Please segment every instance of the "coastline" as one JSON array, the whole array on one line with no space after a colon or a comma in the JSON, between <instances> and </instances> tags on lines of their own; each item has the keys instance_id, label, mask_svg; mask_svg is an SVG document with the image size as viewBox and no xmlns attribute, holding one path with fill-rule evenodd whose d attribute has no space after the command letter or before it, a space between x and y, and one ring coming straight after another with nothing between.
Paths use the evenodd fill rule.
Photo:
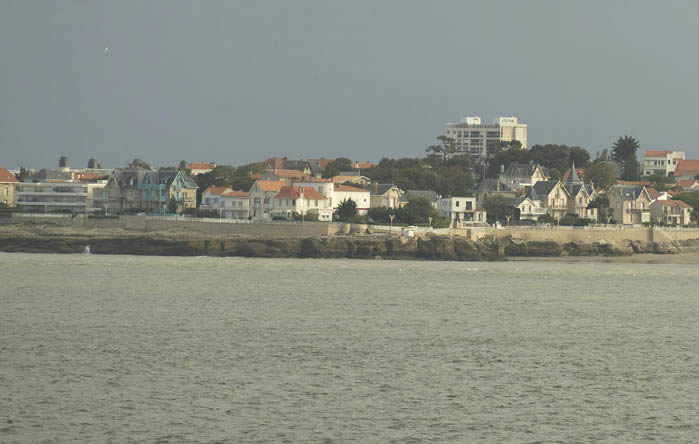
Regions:
<instances>
[{"instance_id":1,"label":"coastline","mask_svg":"<svg viewBox=\"0 0 699 444\"><path fill-rule=\"evenodd\" d=\"M595 262L610 263L684 264L699 265L699 239L669 242L609 241L582 242L545 240L529 241L508 237L486 237L474 240L459 236L434 235L409 238L388 234L369 234L290 236L260 236L241 234L206 234L188 231L180 228L160 231L144 231L113 228L63 227L40 223L0 224L0 251L34 253L82 253L88 247L92 254L154 255L167 256L201 256L224 257L229 256L279 258L327 258L461 261L537 261L575 263Z\"/></svg>"}]
</instances>

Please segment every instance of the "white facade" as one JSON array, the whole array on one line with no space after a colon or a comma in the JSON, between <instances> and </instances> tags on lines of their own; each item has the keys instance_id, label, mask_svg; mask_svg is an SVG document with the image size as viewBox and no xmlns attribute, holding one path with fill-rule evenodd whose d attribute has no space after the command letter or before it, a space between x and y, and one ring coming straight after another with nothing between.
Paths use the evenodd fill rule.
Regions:
<instances>
[{"instance_id":1,"label":"white facade","mask_svg":"<svg viewBox=\"0 0 699 444\"><path fill-rule=\"evenodd\" d=\"M249 215L254 219L258 220L267 219L271 219L270 211L274 208L274 198L282 187L286 184L280 181L256 181L251 188L249 192Z\"/></svg>"},{"instance_id":2,"label":"white facade","mask_svg":"<svg viewBox=\"0 0 699 444\"><path fill-rule=\"evenodd\" d=\"M452 225L467 222L485 222L485 217L482 212L477 210L475 197L449 197L447 198L440 198L435 204L436 209L439 211L440 216L451 218Z\"/></svg>"},{"instance_id":3,"label":"white facade","mask_svg":"<svg viewBox=\"0 0 699 444\"><path fill-rule=\"evenodd\" d=\"M646 151L643 164L643 176L657 175L668 176L674 174L678 160L685 160L685 153L681 151L674 151L667 150L663 151Z\"/></svg>"},{"instance_id":4,"label":"white facade","mask_svg":"<svg viewBox=\"0 0 699 444\"><path fill-rule=\"evenodd\" d=\"M86 213L97 209L88 206L88 184L79 182L57 182L25 183L17 183L17 190L15 194L16 201L16 205L30 212L42 212L46 213L58 211L70 211L74 213Z\"/></svg>"},{"instance_id":5,"label":"white facade","mask_svg":"<svg viewBox=\"0 0 699 444\"><path fill-rule=\"evenodd\" d=\"M487 156L487 143L501 141L510 142L515 140L520 142L523 150L527 148L527 125L519 123L517 117L512 116L508 117L500 117L492 124L481 124L481 117L467 117L458 123L447 123L446 128L446 136L455 140L457 153L462 154L469 154L474 158Z\"/></svg>"},{"instance_id":6,"label":"white facade","mask_svg":"<svg viewBox=\"0 0 699 444\"><path fill-rule=\"evenodd\" d=\"M229 192L222 195L220 201L220 209L221 217L232 219L247 219L249 216L249 197L247 192L234 192Z\"/></svg>"},{"instance_id":7,"label":"white facade","mask_svg":"<svg viewBox=\"0 0 699 444\"><path fill-rule=\"evenodd\" d=\"M362 215L367 215L370 208L371 197L369 190L359 189L355 189L354 187L342 186L337 186L333 194L332 205L334 212L338 209L339 204L344 200L352 199L357 204L357 214Z\"/></svg>"}]
</instances>

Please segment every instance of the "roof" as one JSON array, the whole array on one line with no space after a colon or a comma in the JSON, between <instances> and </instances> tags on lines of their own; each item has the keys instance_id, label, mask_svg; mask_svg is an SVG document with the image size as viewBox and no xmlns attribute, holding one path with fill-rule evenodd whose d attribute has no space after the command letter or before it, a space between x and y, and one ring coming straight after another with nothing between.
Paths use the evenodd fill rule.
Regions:
<instances>
[{"instance_id":1,"label":"roof","mask_svg":"<svg viewBox=\"0 0 699 444\"><path fill-rule=\"evenodd\" d=\"M331 159L322 158L318 159L308 159L308 161L311 165L312 169L317 172L321 172L326 169L328 165L334 161L336 159ZM317 169L318 171L315 170Z\"/></svg>"},{"instance_id":2,"label":"roof","mask_svg":"<svg viewBox=\"0 0 699 444\"><path fill-rule=\"evenodd\" d=\"M213 162L193 162L187 164L187 168L192 169L214 169L217 165Z\"/></svg>"},{"instance_id":3,"label":"roof","mask_svg":"<svg viewBox=\"0 0 699 444\"><path fill-rule=\"evenodd\" d=\"M514 163L510 164L506 171L501 174L507 177L531 177L534 173L539 165L532 163Z\"/></svg>"},{"instance_id":4,"label":"roof","mask_svg":"<svg viewBox=\"0 0 699 444\"><path fill-rule=\"evenodd\" d=\"M334 188L335 191L348 192L368 192L368 190L360 188L344 185L336 185Z\"/></svg>"},{"instance_id":5,"label":"roof","mask_svg":"<svg viewBox=\"0 0 699 444\"><path fill-rule=\"evenodd\" d=\"M344 175L338 175L340 176L335 176L331 179L335 183L351 182L354 180L358 180L356 179L360 178L364 176L352 175L354 176Z\"/></svg>"},{"instance_id":6,"label":"roof","mask_svg":"<svg viewBox=\"0 0 699 444\"><path fill-rule=\"evenodd\" d=\"M477 188L477 192L481 193L506 192L514 192L509 185L503 183L497 179L493 178L487 178L482 181ZM499 191L498 188L498 182L499 184Z\"/></svg>"},{"instance_id":7,"label":"roof","mask_svg":"<svg viewBox=\"0 0 699 444\"><path fill-rule=\"evenodd\" d=\"M0 167L0 182L5 183L15 183L19 182L14 175L11 174L6 168L2 167Z\"/></svg>"},{"instance_id":8,"label":"roof","mask_svg":"<svg viewBox=\"0 0 699 444\"><path fill-rule=\"evenodd\" d=\"M671 150L649 150L645 152L645 157L663 157L674 152Z\"/></svg>"},{"instance_id":9,"label":"roof","mask_svg":"<svg viewBox=\"0 0 699 444\"><path fill-rule=\"evenodd\" d=\"M694 175L699 174L699 160L678 160L674 175L675 177L682 176L687 174Z\"/></svg>"},{"instance_id":10,"label":"roof","mask_svg":"<svg viewBox=\"0 0 699 444\"><path fill-rule=\"evenodd\" d=\"M225 197L248 197L248 192L242 191L230 191L228 192L223 194L222 196Z\"/></svg>"},{"instance_id":11,"label":"roof","mask_svg":"<svg viewBox=\"0 0 699 444\"><path fill-rule=\"evenodd\" d=\"M678 185L684 188L691 188L695 186L695 185L699 186L699 182L695 179L687 179L685 180L679 180L676 185Z\"/></svg>"},{"instance_id":12,"label":"roof","mask_svg":"<svg viewBox=\"0 0 699 444\"><path fill-rule=\"evenodd\" d=\"M230 189L228 187L224 187L210 186L203 192L215 195L221 195L225 193L225 192Z\"/></svg>"},{"instance_id":13,"label":"roof","mask_svg":"<svg viewBox=\"0 0 699 444\"><path fill-rule=\"evenodd\" d=\"M656 200L660 193L654 188L650 187L647 187L646 190L648 192L649 196L652 200Z\"/></svg>"},{"instance_id":14,"label":"roof","mask_svg":"<svg viewBox=\"0 0 699 444\"><path fill-rule=\"evenodd\" d=\"M301 198L301 192L303 192L303 198L313 200L325 200L326 197L311 187L303 187L283 186L279 191L275 197L275 198L280 199L296 199Z\"/></svg>"},{"instance_id":15,"label":"roof","mask_svg":"<svg viewBox=\"0 0 699 444\"><path fill-rule=\"evenodd\" d=\"M636 186L619 185L615 185L611 187L610 191L616 191L619 195L622 200L635 200L639 198L643 192L646 187L638 185Z\"/></svg>"},{"instance_id":16,"label":"roof","mask_svg":"<svg viewBox=\"0 0 699 444\"><path fill-rule=\"evenodd\" d=\"M363 188L367 191L371 191L369 192L373 195L382 195L394 188L398 188L393 184L370 184ZM375 192L374 187L376 187L376 191Z\"/></svg>"},{"instance_id":17,"label":"roof","mask_svg":"<svg viewBox=\"0 0 699 444\"><path fill-rule=\"evenodd\" d=\"M679 200L658 200L660 201L655 201L657 202L661 205L669 207L676 207L687 208L691 209L692 208L690 205L683 201Z\"/></svg>"},{"instance_id":18,"label":"roof","mask_svg":"<svg viewBox=\"0 0 699 444\"><path fill-rule=\"evenodd\" d=\"M578 180L582 182L584 178L584 174L585 170L581 168L576 168L575 170L577 177L578 175ZM569 168L563 175L561 179L562 182L567 182L570 174L571 169Z\"/></svg>"},{"instance_id":19,"label":"roof","mask_svg":"<svg viewBox=\"0 0 699 444\"><path fill-rule=\"evenodd\" d=\"M373 163L369 162L356 162L352 164L352 167L358 169L364 169L376 167L377 165Z\"/></svg>"},{"instance_id":20,"label":"roof","mask_svg":"<svg viewBox=\"0 0 699 444\"><path fill-rule=\"evenodd\" d=\"M278 192L281 188L285 186L285 182L279 181L269 181L259 180L255 182L263 192Z\"/></svg>"},{"instance_id":21,"label":"roof","mask_svg":"<svg viewBox=\"0 0 699 444\"><path fill-rule=\"evenodd\" d=\"M535 191L536 195L544 197L549 195L554 188L560 183L556 180L548 180L546 181L538 181L531 187L530 187L529 191Z\"/></svg>"},{"instance_id":22,"label":"roof","mask_svg":"<svg viewBox=\"0 0 699 444\"><path fill-rule=\"evenodd\" d=\"M296 182L320 183L333 183L332 179L328 178L318 178L306 176L305 176L300 180Z\"/></svg>"},{"instance_id":23,"label":"roof","mask_svg":"<svg viewBox=\"0 0 699 444\"><path fill-rule=\"evenodd\" d=\"M282 158L277 157L273 157L262 162L264 168L273 169L279 168L283 168L285 163L288 159L286 157Z\"/></svg>"},{"instance_id":24,"label":"roof","mask_svg":"<svg viewBox=\"0 0 699 444\"><path fill-rule=\"evenodd\" d=\"M307 166L311 166L310 165L307 161L301 160L288 160L284 163L283 168L285 169L296 170L300 170L298 171L304 170Z\"/></svg>"}]
</instances>

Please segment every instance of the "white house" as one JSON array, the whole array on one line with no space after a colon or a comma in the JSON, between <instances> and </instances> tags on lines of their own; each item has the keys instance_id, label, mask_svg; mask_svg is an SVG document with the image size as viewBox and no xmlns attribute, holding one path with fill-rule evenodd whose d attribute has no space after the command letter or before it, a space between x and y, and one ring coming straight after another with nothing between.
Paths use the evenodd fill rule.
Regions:
<instances>
[{"instance_id":1,"label":"white house","mask_svg":"<svg viewBox=\"0 0 699 444\"><path fill-rule=\"evenodd\" d=\"M676 169L679 161L685 159L685 152L681 151L664 150L645 151L643 166L643 176L657 175L666 176L674 175Z\"/></svg>"},{"instance_id":2,"label":"white house","mask_svg":"<svg viewBox=\"0 0 699 444\"><path fill-rule=\"evenodd\" d=\"M278 192L285 186L285 182L279 181L267 181L259 180L254 183L249 192L249 215L254 219L258 220L267 219L271 219L270 211L273 209L274 199Z\"/></svg>"},{"instance_id":3,"label":"white house","mask_svg":"<svg viewBox=\"0 0 699 444\"><path fill-rule=\"evenodd\" d=\"M465 224L476 222L486 222L485 212L476 207L476 197L449 197L438 199L435 206L441 216L450 218L452 227L457 228Z\"/></svg>"},{"instance_id":4,"label":"white house","mask_svg":"<svg viewBox=\"0 0 699 444\"><path fill-rule=\"evenodd\" d=\"M514 220L525 220L538 221L539 217L547 214L547 208L543 206L542 200L537 199L535 200L529 197L525 197L515 201L514 212Z\"/></svg>"},{"instance_id":5,"label":"white house","mask_svg":"<svg viewBox=\"0 0 699 444\"><path fill-rule=\"evenodd\" d=\"M273 198L273 207L270 211L271 218L280 218L291 219L296 215L317 214L319 221L328 221L332 220L332 207L329 206L327 198L311 187L283 186Z\"/></svg>"},{"instance_id":6,"label":"white house","mask_svg":"<svg viewBox=\"0 0 699 444\"><path fill-rule=\"evenodd\" d=\"M368 214L368 210L370 209L371 195L369 191L364 189L345 185L341 185L335 184L334 187L333 197L331 205L334 211L337 211L339 205L342 201L350 199L356 203L357 207L357 214L362 215Z\"/></svg>"},{"instance_id":7,"label":"white house","mask_svg":"<svg viewBox=\"0 0 699 444\"><path fill-rule=\"evenodd\" d=\"M537 164L532 163L522 164L515 163L509 165L508 169L500 174L497 179L508 188L514 190L523 190L532 186L538 181L543 181L548 179L549 175L547 169Z\"/></svg>"},{"instance_id":8,"label":"white house","mask_svg":"<svg viewBox=\"0 0 699 444\"><path fill-rule=\"evenodd\" d=\"M202 192L202 197L200 207L200 209L205 210L209 210L216 211L221 208L221 197L224 193L232 191L230 187L221 187L211 186Z\"/></svg>"},{"instance_id":9,"label":"white house","mask_svg":"<svg viewBox=\"0 0 699 444\"><path fill-rule=\"evenodd\" d=\"M683 201L677 200L657 200L650 204L650 211L653 222L669 225L689 225L692 207Z\"/></svg>"},{"instance_id":10,"label":"white house","mask_svg":"<svg viewBox=\"0 0 699 444\"><path fill-rule=\"evenodd\" d=\"M249 193L244 191L229 191L221 195L220 204L221 217L233 219L247 219L249 216Z\"/></svg>"}]
</instances>

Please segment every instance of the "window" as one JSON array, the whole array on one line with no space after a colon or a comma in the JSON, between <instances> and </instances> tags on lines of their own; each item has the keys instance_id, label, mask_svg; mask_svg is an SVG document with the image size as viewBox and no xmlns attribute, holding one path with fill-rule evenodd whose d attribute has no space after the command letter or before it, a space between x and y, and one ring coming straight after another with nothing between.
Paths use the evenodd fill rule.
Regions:
<instances>
[{"instance_id":1,"label":"window","mask_svg":"<svg viewBox=\"0 0 699 444\"><path fill-rule=\"evenodd\" d=\"M466 202L466 209L468 210L472 210L472 202L468 201L470 202Z\"/></svg>"}]
</instances>

